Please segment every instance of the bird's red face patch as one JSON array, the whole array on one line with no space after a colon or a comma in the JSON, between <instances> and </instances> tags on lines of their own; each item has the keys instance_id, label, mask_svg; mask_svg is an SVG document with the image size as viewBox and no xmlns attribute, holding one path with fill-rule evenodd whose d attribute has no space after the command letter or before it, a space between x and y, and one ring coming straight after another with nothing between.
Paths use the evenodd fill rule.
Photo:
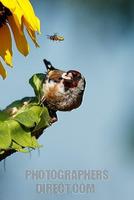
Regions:
<instances>
[{"instance_id":1,"label":"bird's red face patch","mask_svg":"<svg viewBox=\"0 0 134 200\"><path fill-rule=\"evenodd\" d=\"M64 84L65 88L72 88L77 87L78 83L79 82L73 81L69 81L71 82L64 80Z\"/></svg>"},{"instance_id":2,"label":"bird's red face patch","mask_svg":"<svg viewBox=\"0 0 134 200\"><path fill-rule=\"evenodd\" d=\"M64 84L66 88L73 88L78 86L78 83L81 78L81 74L77 71L73 70L70 70L68 71L66 76L70 77L72 79L68 80L65 79L64 81Z\"/></svg>"}]
</instances>

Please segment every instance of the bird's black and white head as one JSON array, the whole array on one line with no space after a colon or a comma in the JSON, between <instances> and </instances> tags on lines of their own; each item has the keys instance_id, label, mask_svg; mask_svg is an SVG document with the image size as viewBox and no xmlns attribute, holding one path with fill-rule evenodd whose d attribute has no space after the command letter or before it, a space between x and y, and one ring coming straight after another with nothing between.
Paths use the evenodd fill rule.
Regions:
<instances>
[{"instance_id":1,"label":"bird's black and white head","mask_svg":"<svg viewBox=\"0 0 134 200\"><path fill-rule=\"evenodd\" d=\"M79 72L75 70L63 71L56 68L52 66L52 64L48 61L44 59L44 62L46 66L47 70L46 76L43 83L43 100L47 105L50 108L54 110L67 111L74 109L80 106L81 104L84 91L85 87L85 79L80 72Z\"/></svg>"},{"instance_id":2,"label":"bird's black and white head","mask_svg":"<svg viewBox=\"0 0 134 200\"><path fill-rule=\"evenodd\" d=\"M45 59L42 61L44 61L47 71L47 82L50 83L51 83L51 88L53 83L53 85L54 85L58 84L63 85L65 90L67 90L71 88L75 88L81 86L81 89L84 90L85 86L85 79L80 72L79 72L75 70L70 70L66 72L58 69L53 66L50 62Z\"/></svg>"}]
</instances>

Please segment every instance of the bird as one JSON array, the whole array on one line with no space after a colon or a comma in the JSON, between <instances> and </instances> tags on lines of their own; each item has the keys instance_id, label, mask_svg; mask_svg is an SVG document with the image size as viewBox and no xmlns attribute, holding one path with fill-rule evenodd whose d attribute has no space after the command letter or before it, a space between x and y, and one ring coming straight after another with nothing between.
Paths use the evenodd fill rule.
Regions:
<instances>
[{"instance_id":1,"label":"bird","mask_svg":"<svg viewBox=\"0 0 134 200\"><path fill-rule=\"evenodd\" d=\"M72 110L77 108L81 105L83 98L83 96L85 89L86 82L84 77L79 71L73 70L63 71L54 67L50 62L45 59L43 60L47 70L46 75L43 81L42 93L41 98L41 103L48 108L49 112L50 115L52 119L52 123L56 122L58 120L56 112L59 111L72 111Z\"/></svg>"}]
</instances>

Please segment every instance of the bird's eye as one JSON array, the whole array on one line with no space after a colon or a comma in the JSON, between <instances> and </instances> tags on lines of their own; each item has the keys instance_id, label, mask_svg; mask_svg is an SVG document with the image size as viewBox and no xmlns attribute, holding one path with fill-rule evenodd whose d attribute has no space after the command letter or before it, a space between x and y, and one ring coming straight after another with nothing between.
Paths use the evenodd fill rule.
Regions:
<instances>
[{"instance_id":1,"label":"bird's eye","mask_svg":"<svg viewBox=\"0 0 134 200\"><path fill-rule=\"evenodd\" d=\"M59 83L62 79L61 77L58 78L53 80L55 83Z\"/></svg>"},{"instance_id":2,"label":"bird's eye","mask_svg":"<svg viewBox=\"0 0 134 200\"><path fill-rule=\"evenodd\" d=\"M57 80L56 80L52 80L56 83L60 82Z\"/></svg>"},{"instance_id":3,"label":"bird's eye","mask_svg":"<svg viewBox=\"0 0 134 200\"><path fill-rule=\"evenodd\" d=\"M48 81L50 82L53 81L55 83L59 83L62 79L62 77L58 77L60 78L51 79L50 77Z\"/></svg>"}]
</instances>

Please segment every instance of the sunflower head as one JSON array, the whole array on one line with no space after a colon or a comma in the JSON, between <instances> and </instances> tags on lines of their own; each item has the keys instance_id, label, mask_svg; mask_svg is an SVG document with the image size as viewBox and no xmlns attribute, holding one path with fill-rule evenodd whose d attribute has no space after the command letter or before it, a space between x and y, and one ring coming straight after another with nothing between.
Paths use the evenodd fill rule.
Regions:
<instances>
[{"instance_id":1,"label":"sunflower head","mask_svg":"<svg viewBox=\"0 0 134 200\"><path fill-rule=\"evenodd\" d=\"M27 56L29 52L29 47L28 43L24 34L24 27L25 27L29 35L35 44L36 48L37 47L39 46L36 39L36 34L34 33L39 32L40 34L40 22L36 15L35 14L31 4L29 0L25 0L25 4L23 0L11 0L13 1L5 0L0 0L0 56L6 64L12 67L12 40L10 31L12 31L16 45L17 48L19 52L25 56ZM7 74L7 73L0 59L0 75L4 78L6 78Z\"/></svg>"},{"instance_id":2,"label":"sunflower head","mask_svg":"<svg viewBox=\"0 0 134 200\"><path fill-rule=\"evenodd\" d=\"M8 16L12 15L11 14L10 10L7 8L0 2L0 27L1 29L2 25L6 23L8 18Z\"/></svg>"}]
</instances>

